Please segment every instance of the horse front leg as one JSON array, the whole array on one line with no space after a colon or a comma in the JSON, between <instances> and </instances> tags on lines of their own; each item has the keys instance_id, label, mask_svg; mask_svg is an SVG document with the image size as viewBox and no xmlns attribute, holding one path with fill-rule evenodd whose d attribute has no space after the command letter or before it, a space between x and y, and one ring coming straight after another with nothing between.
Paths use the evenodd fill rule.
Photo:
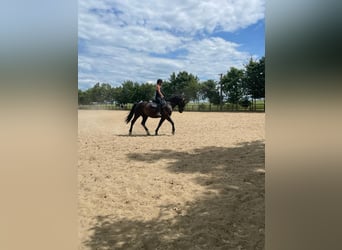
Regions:
<instances>
[{"instance_id":1,"label":"horse front leg","mask_svg":"<svg viewBox=\"0 0 342 250\"><path fill-rule=\"evenodd\" d=\"M146 121L148 117L149 116L143 116L143 119L141 123L145 130L148 136L149 135L150 135L148 128L145 126Z\"/></svg>"},{"instance_id":2,"label":"horse front leg","mask_svg":"<svg viewBox=\"0 0 342 250\"><path fill-rule=\"evenodd\" d=\"M163 122L164 122L165 118L161 118L159 123L155 131L155 135L158 135L158 131Z\"/></svg>"},{"instance_id":3,"label":"horse front leg","mask_svg":"<svg viewBox=\"0 0 342 250\"><path fill-rule=\"evenodd\" d=\"M175 132L175 128L174 123L171 118L172 117L168 117L166 118L172 125L172 133L174 136Z\"/></svg>"}]
</instances>

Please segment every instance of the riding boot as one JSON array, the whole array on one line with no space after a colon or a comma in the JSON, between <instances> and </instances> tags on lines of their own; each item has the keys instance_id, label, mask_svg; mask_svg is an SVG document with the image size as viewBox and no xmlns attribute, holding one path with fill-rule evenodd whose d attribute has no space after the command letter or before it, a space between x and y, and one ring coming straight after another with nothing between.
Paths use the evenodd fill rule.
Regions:
<instances>
[{"instance_id":1,"label":"riding boot","mask_svg":"<svg viewBox=\"0 0 342 250\"><path fill-rule=\"evenodd\" d=\"M161 114L161 106L159 103L158 106L156 116L159 117L163 116Z\"/></svg>"}]
</instances>

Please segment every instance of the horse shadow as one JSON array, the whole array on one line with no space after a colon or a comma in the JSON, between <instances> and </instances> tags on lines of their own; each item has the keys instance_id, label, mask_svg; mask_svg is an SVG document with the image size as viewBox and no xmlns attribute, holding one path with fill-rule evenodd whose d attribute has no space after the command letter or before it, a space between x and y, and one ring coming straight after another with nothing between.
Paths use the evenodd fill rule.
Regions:
<instances>
[{"instance_id":1,"label":"horse shadow","mask_svg":"<svg viewBox=\"0 0 342 250\"><path fill-rule=\"evenodd\" d=\"M264 155L264 143L260 141L240 143L234 147L202 147L189 152L164 150L156 151L146 154L130 153L126 156L131 160L141 161L147 164L167 159L169 163L167 169L174 173L190 174L197 173L193 181L204 187L208 192L196 200L182 205L176 204L169 204L160 207L160 215L156 218L147 221L141 220L131 220L119 218L115 214L96 217L96 224L90 230L92 234L84 244L93 250L98 249L264 249L264 222L265 218L264 197L265 188ZM174 211L175 218L166 218L162 214Z\"/></svg>"},{"instance_id":2,"label":"horse shadow","mask_svg":"<svg viewBox=\"0 0 342 250\"><path fill-rule=\"evenodd\" d=\"M118 134L114 136L125 137L155 137L153 136L158 137L171 137L174 135L170 134L161 134L155 135L149 134L151 135L145 134L130 134L132 135L126 134Z\"/></svg>"}]
</instances>

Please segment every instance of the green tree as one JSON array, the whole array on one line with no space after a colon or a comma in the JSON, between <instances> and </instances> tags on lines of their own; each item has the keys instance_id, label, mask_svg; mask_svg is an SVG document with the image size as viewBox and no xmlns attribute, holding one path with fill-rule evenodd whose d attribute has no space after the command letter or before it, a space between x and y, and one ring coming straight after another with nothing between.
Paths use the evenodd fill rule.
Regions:
<instances>
[{"instance_id":1,"label":"green tree","mask_svg":"<svg viewBox=\"0 0 342 250\"><path fill-rule=\"evenodd\" d=\"M186 97L189 101L193 101L198 100L199 82L199 81L198 77L188 73L188 72L184 71L177 73L177 77L174 71L170 76L170 80L169 78L170 84L166 88L168 92L172 92L172 94L179 95L185 95Z\"/></svg>"},{"instance_id":2,"label":"green tree","mask_svg":"<svg viewBox=\"0 0 342 250\"><path fill-rule=\"evenodd\" d=\"M111 85L107 83L103 83L101 84L98 82L91 88L87 90L87 95L90 100L90 102L93 102L104 103L105 101L112 102L114 98L113 95L113 89Z\"/></svg>"},{"instance_id":3,"label":"green tree","mask_svg":"<svg viewBox=\"0 0 342 250\"><path fill-rule=\"evenodd\" d=\"M245 67L245 72L244 83L246 91L246 94L250 95L254 100L262 98L265 98L265 57L262 57L259 61L255 61L251 58L249 62Z\"/></svg>"},{"instance_id":4,"label":"green tree","mask_svg":"<svg viewBox=\"0 0 342 250\"><path fill-rule=\"evenodd\" d=\"M207 80L200 84L199 93L199 94L202 98L203 99L208 99L210 103L218 105L219 103L220 105L220 95L217 86L216 82L213 80Z\"/></svg>"},{"instance_id":5,"label":"green tree","mask_svg":"<svg viewBox=\"0 0 342 250\"><path fill-rule=\"evenodd\" d=\"M101 89L99 81L98 83L96 83L93 87L89 89L89 91L91 102L101 102Z\"/></svg>"},{"instance_id":6,"label":"green tree","mask_svg":"<svg viewBox=\"0 0 342 250\"><path fill-rule=\"evenodd\" d=\"M83 91L80 89L78 91L78 104L81 105L86 105L91 103L91 100L89 92L90 92L89 90Z\"/></svg>"},{"instance_id":7,"label":"green tree","mask_svg":"<svg viewBox=\"0 0 342 250\"><path fill-rule=\"evenodd\" d=\"M140 84L136 82L130 81L125 81L122 85L122 86L114 88L112 92L113 98L117 103L122 103L122 104L139 102L140 101L146 101L150 100L154 98L154 85L152 84L146 83Z\"/></svg>"},{"instance_id":8,"label":"green tree","mask_svg":"<svg viewBox=\"0 0 342 250\"><path fill-rule=\"evenodd\" d=\"M148 101L154 99L155 91L155 86L154 84L144 83L142 84L140 84L138 88L139 88L138 91L139 98L137 98L144 101Z\"/></svg>"},{"instance_id":9,"label":"green tree","mask_svg":"<svg viewBox=\"0 0 342 250\"><path fill-rule=\"evenodd\" d=\"M101 100L102 102L106 101L109 102L113 102L113 98L112 87L110 84L106 83L102 83L100 87L101 96Z\"/></svg>"},{"instance_id":10,"label":"green tree","mask_svg":"<svg viewBox=\"0 0 342 250\"><path fill-rule=\"evenodd\" d=\"M162 87L162 91L165 96L165 97L169 97L175 94L176 92L175 87L171 82L166 80L167 81L163 81ZM153 88L154 90L155 92L155 88Z\"/></svg>"},{"instance_id":11,"label":"green tree","mask_svg":"<svg viewBox=\"0 0 342 250\"><path fill-rule=\"evenodd\" d=\"M120 104L125 104L127 103L125 99L125 98L122 93L123 91L123 90L122 86L117 87L113 88L113 97L115 101L116 102Z\"/></svg>"},{"instance_id":12,"label":"green tree","mask_svg":"<svg viewBox=\"0 0 342 250\"><path fill-rule=\"evenodd\" d=\"M133 81L124 81L126 82L122 83L122 89L120 92L120 96L121 102L119 103L123 103L123 104L136 102L135 95L135 87Z\"/></svg>"},{"instance_id":13,"label":"green tree","mask_svg":"<svg viewBox=\"0 0 342 250\"><path fill-rule=\"evenodd\" d=\"M227 74L223 76L222 81L222 89L224 93L227 97L227 101L230 103L237 105L240 99L242 98L243 94L243 86L242 82L244 75L244 73L242 69L238 69L234 67L231 67Z\"/></svg>"}]
</instances>

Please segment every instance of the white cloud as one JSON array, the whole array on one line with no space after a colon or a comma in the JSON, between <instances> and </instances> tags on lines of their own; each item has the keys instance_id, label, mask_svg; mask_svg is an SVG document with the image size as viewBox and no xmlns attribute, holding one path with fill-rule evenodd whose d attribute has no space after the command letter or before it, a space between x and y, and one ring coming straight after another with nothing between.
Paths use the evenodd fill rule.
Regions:
<instances>
[{"instance_id":1,"label":"white cloud","mask_svg":"<svg viewBox=\"0 0 342 250\"><path fill-rule=\"evenodd\" d=\"M79 37L80 41L79 64L79 87L84 88L89 87L89 83L106 82L119 85L125 80L131 80L141 82L154 81L158 78L167 79L171 73L185 70L198 76L202 79L215 79L218 73L225 73L231 66L240 67L247 61L250 56L248 52L239 51L239 45L211 35L215 31L235 31L255 23L264 17L264 0L234 0L200 1L195 0L153 1L134 0L126 1L106 0L90 1L79 1ZM181 49L186 54L173 54Z\"/></svg>"},{"instance_id":2,"label":"white cloud","mask_svg":"<svg viewBox=\"0 0 342 250\"><path fill-rule=\"evenodd\" d=\"M242 67L244 63L246 63L249 57L249 53L238 51L238 45L234 43L226 41L220 38L209 38L211 39L206 39L193 43L188 46L189 54L187 58L186 68L189 68L191 72L197 75L201 78L208 79L208 78L212 79L217 77L217 74L222 73L226 73L228 69L232 66L238 67Z\"/></svg>"},{"instance_id":3,"label":"white cloud","mask_svg":"<svg viewBox=\"0 0 342 250\"><path fill-rule=\"evenodd\" d=\"M205 30L209 32L216 28L226 31L233 31L247 26L254 23L264 17L264 0L216 0L208 1L188 0L158 1L154 1L132 0L128 1L114 0L102 0L99 5L97 1L89 2L81 2L80 11L92 9L103 11L107 10L106 14L102 19L117 21L117 24L124 23L131 25L145 24L145 26L151 29L157 28L189 32ZM116 10L116 13L110 12L108 10Z\"/></svg>"}]
</instances>

